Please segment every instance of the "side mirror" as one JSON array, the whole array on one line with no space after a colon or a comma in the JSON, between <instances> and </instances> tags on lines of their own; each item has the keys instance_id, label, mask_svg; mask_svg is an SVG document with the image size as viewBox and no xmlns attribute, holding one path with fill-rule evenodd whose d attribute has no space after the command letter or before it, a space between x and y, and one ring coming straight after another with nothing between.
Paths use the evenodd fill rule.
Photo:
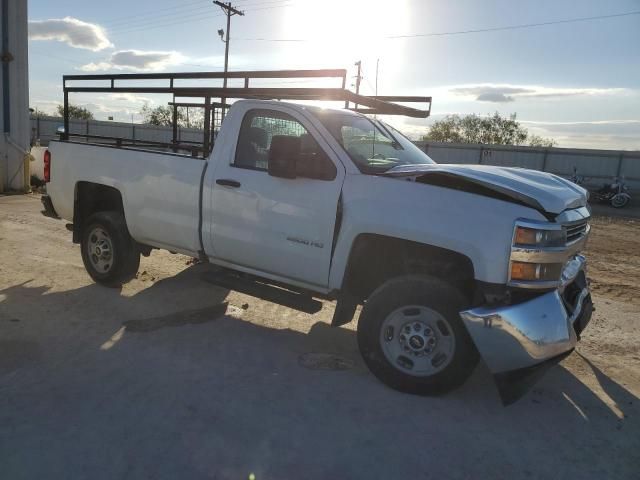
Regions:
<instances>
[{"instance_id":1,"label":"side mirror","mask_svg":"<svg viewBox=\"0 0 640 480\"><path fill-rule=\"evenodd\" d=\"M297 175L297 161L301 151L301 143L299 137L287 136L279 136L272 137L268 160L268 174L271 176L289 179L295 179Z\"/></svg>"}]
</instances>

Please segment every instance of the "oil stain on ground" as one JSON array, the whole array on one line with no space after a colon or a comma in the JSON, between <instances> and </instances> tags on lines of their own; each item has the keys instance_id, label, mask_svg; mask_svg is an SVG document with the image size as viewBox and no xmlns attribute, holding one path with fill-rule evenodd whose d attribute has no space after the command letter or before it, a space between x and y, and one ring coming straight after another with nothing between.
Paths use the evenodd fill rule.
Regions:
<instances>
[{"instance_id":1,"label":"oil stain on ground","mask_svg":"<svg viewBox=\"0 0 640 480\"><path fill-rule=\"evenodd\" d=\"M130 320L122 323L127 332L149 332L168 327L178 327L191 324L201 324L213 321L226 314L229 308L236 310L237 307L230 307L226 302L214 306L195 310L179 312L164 316L151 318Z\"/></svg>"}]
</instances>

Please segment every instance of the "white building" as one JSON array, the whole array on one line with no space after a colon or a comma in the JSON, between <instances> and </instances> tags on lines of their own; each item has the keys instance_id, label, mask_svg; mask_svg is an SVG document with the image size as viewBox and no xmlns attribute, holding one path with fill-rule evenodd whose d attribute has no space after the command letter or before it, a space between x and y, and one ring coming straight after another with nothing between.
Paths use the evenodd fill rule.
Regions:
<instances>
[{"instance_id":1,"label":"white building","mask_svg":"<svg viewBox=\"0 0 640 480\"><path fill-rule=\"evenodd\" d=\"M24 190L29 187L29 180L25 179L24 162L29 150L30 132L28 104L28 41L27 0L0 0L0 192L10 190Z\"/></svg>"}]
</instances>

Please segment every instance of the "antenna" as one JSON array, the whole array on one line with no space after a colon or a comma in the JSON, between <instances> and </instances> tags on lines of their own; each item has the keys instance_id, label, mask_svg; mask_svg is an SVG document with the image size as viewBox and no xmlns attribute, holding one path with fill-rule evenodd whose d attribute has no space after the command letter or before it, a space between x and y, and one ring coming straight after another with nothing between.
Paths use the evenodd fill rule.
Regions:
<instances>
[{"instance_id":1,"label":"antenna","mask_svg":"<svg viewBox=\"0 0 640 480\"><path fill-rule=\"evenodd\" d=\"M376 67L375 86L375 96L378 96L378 85L379 67L379 57L376 61Z\"/></svg>"}]
</instances>

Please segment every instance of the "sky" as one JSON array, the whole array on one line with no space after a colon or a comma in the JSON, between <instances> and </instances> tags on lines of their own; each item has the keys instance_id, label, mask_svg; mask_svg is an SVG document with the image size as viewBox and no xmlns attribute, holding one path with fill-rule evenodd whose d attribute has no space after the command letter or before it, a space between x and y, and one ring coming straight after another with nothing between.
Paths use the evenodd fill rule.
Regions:
<instances>
[{"instance_id":1,"label":"sky","mask_svg":"<svg viewBox=\"0 0 640 480\"><path fill-rule=\"evenodd\" d=\"M246 15L232 17L229 70L324 68L348 68L353 83L356 61L363 61L362 94L375 94L377 64L377 86L379 95L432 95L432 116L428 119L395 118L390 122L413 138L426 133L429 125L449 114L514 114L534 134L555 139L557 146L640 150L640 14L617 15L640 11L640 0L456 0L237 0L232 3ZM216 30L226 27L222 10L210 0L127 0L94 1L78 0L29 0L30 103L33 108L51 114L62 99L63 74L187 71L222 71L225 46ZM77 94L70 101L91 109L97 119L140 122L142 105L164 105L169 99L151 95Z\"/></svg>"}]
</instances>

